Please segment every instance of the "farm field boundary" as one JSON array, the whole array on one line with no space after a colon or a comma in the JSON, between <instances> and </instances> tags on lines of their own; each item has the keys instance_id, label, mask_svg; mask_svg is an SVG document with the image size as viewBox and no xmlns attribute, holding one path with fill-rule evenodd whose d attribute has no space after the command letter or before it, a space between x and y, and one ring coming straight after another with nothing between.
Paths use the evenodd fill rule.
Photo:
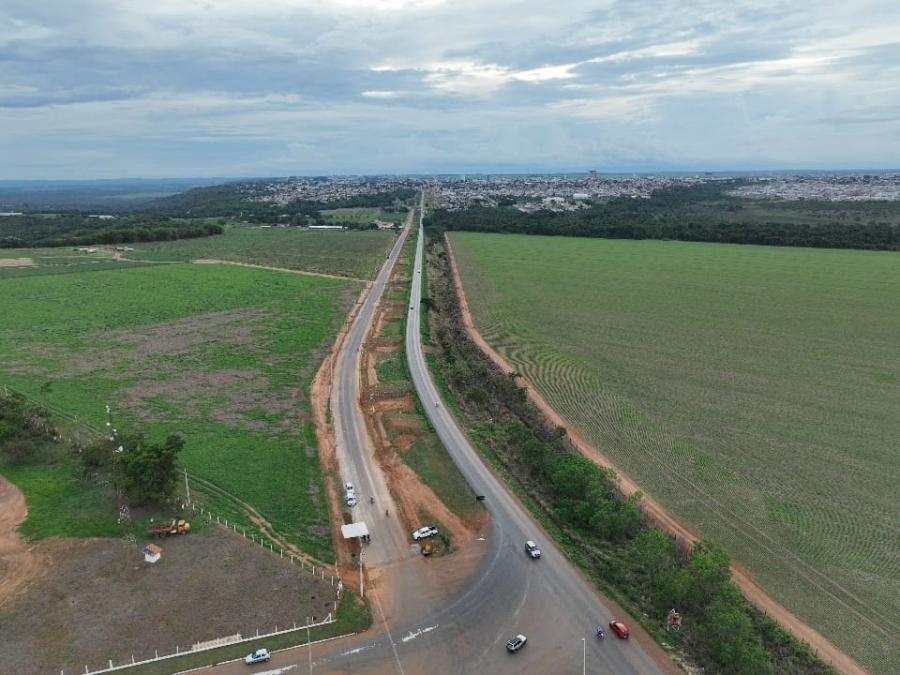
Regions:
<instances>
[{"instance_id":1,"label":"farm field boundary","mask_svg":"<svg viewBox=\"0 0 900 675\"><path fill-rule=\"evenodd\" d=\"M627 497L638 492L642 493L640 507L645 516L658 527L680 540L692 543L699 541L700 537L676 518L651 497L641 491L637 483L620 470L598 447L590 442L552 407L531 382L517 372L515 368L488 343L475 326L450 239L445 234L445 241L466 332L476 345L506 374L516 373L517 377L526 387L529 400L542 412L553 426L564 427L569 438L582 455L600 465L616 472L620 491ZM741 565L732 564L732 577L746 598L761 610L784 626L800 639L810 644L817 651L818 656L842 672L855 675L862 675L867 672L849 656L821 634L777 602Z\"/></svg>"},{"instance_id":2,"label":"farm field boundary","mask_svg":"<svg viewBox=\"0 0 900 675\"><path fill-rule=\"evenodd\" d=\"M220 264L231 265L258 269L325 278L366 283L366 280L354 277L310 271L290 269L278 267L233 261L213 259L196 259L192 263L209 265ZM154 261L132 261L135 262L156 262Z\"/></svg>"}]
</instances>

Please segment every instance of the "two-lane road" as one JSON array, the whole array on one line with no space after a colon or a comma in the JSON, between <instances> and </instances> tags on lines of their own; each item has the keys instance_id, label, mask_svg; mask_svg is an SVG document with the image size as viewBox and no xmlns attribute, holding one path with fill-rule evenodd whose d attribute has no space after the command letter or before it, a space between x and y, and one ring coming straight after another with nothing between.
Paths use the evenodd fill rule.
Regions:
<instances>
[{"instance_id":1,"label":"two-lane road","mask_svg":"<svg viewBox=\"0 0 900 675\"><path fill-rule=\"evenodd\" d=\"M396 513L386 481L374 457L374 451L360 404L360 374L362 347L387 284L411 228L415 212L411 210L401 233L391 250L385 263L366 294L336 359L332 382L331 409L333 414L337 457L343 481L353 483L359 503L352 510L354 520L366 522L372 535L372 541L365 551L367 564L383 564L414 555L398 519L392 515Z\"/></svg>"},{"instance_id":2,"label":"two-lane road","mask_svg":"<svg viewBox=\"0 0 900 675\"><path fill-rule=\"evenodd\" d=\"M414 384L434 428L475 492L484 496L491 520L471 543L449 556L429 560L415 555L394 516L385 518L381 501L390 502L385 480L373 455L358 405L359 379L359 350L374 313L374 298L379 297L402 244L402 236L370 292L343 347L336 370L332 403L336 429L345 448L338 454L343 478L354 482L361 496L359 514L374 519L368 564L374 573L368 593L373 602L374 627L367 634L276 653L270 663L250 670L240 663L225 664L210 671L224 675L258 671L265 673L391 673L409 675L423 673L576 675L580 673L653 674L677 671L661 649L631 620L632 639L626 642L609 635L602 643L594 637L594 627L618 614L577 571L489 469L444 407L426 364L419 332L423 265L423 237L420 226L406 337L407 359ZM528 636L528 645L517 654L506 653L505 642L518 632ZM532 560L523 552L525 539L536 539L544 554L540 560ZM366 504L370 493L380 502L373 509Z\"/></svg>"}]
</instances>

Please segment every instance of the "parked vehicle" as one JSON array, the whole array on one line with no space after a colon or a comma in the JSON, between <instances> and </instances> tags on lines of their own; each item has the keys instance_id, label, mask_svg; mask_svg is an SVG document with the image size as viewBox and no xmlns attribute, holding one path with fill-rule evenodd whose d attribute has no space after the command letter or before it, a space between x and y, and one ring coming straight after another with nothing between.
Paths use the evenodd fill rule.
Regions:
<instances>
[{"instance_id":1,"label":"parked vehicle","mask_svg":"<svg viewBox=\"0 0 900 675\"><path fill-rule=\"evenodd\" d=\"M251 665L264 662L268 662L271 658L270 652L266 648L261 648L246 656L244 660L245 664Z\"/></svg>"},{"instance_id":2,"label":"parked vehicle","mask_svg":"<svg viewBox=\"0 0 900 675\"><path fill-rule=\"evenodd\" d=\"M525 646L527 639L526 635L519 634L514 637L507 642L506 647L507 651L511 653L515 653Z\"/></svg>"},{"instance_id":3,"label":"parked vehicle","mask_svg":"<svg viewBox=\"0 0 900 675\"><path fill-rule=\"evenodd\" d=\"M621 639L626 640L629 638L629 630L627 626L620 621L614 619L609 622L609 626L612 631Z\"/></svg>"},{"instance_id":4,"label":"parked vehicle","mask_svg":"<svg viewBox=\"0 0 900 675\"><path fill-rule=\"evenodd\" d=\"M347 506L353 508L358 502L355 493L355 488L351 482L347 482L345 486L345 497Z\"/></svg>"},{"instance_id":5,"label":"parked vehicle","mask_svg":"<svg viewBox=\"0 0 900 675\"><path fill-rule=\"evenodd\" d=\"M191 526L188 521L176 519L172 519L169 523L156 525L147 528L147 534L159 537L164 537L169 535L184 534L190 532Z\"/></svg>"},{"instance_id":6,"label":"parked vehicle","mask_svg":"<svg viewBox=\"0 0 900 675\"><path fill-rule=\"evenodd\" d=\"M424 526L417 530L412 533L412 538L416 541L425 538L434 536L438 534L438 529L432 526Z\"/></svg>"},{"instance_id":7,"label":"parked vehicle","mask_svg":"<svg viewBox=\"0 0 900 675\"><path fill-rule=\"evenodd\" d=\"M529 540L525 542L525 550L528 555L533 559L537 559L541 557L541 551L534 542Z\"/></svg>"}]
</instances>

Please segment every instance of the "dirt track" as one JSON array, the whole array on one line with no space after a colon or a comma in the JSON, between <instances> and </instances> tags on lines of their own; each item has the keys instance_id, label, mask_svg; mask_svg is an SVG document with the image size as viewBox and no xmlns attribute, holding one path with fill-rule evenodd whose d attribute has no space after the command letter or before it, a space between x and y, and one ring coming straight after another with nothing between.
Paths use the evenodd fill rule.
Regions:
<instances>
[{"instance_id":1,"label":"dirt track","mask_svg":"<svg viewBox=\"0 0 900 675\"><path fill-rule=\"evenodd\" d=\"M8 268L13 267L34 267L36 265L32 258L0 258L0 267L4 267Z\"/></svg>"},{"instance_id":2,"label":"dirt track","mask_svg":"<svg viewBox=\"0 0 900 675\"><path fill-rule=\"evenodd\" d=\"M198 259L191 261L195 264L200 264L207 265L218 264L238 266L273 271L326 278L364 283L368 283L367 280L346 276L324 273L292 269L232 261L215 259ZM124 259L133 262L140 262L135 260Z\"/></svg>"},{"instance_id":3,"label":"dirt track","mask_svg":"<svg viewBox=\"0 0 900 675\"><path fill-rule=\"evenodd\" d=\"M20 490L0 475L0 608L40 576L47 565L45 558L30 547L16 531L16 527L24 521L27 515L27 510L24 496Z\"/></svg>"},{"instance_id":4,"label":"dirt track","mask_svg":"<svg viewBox=\"0 0 900 675\"><path fill-rule=\"evenodd\" d=\"M582 455L599 465L614 470L619 479L618 485L622 495L629 496L639 491L643 494L640 504L642 512L657 527L673 536L680 542L694 543L700 539L699 535L684 525L637 485L634 481L622 472L594 445L587 440L575 427L556 412L529 381L520 375L518 379L527 387L528 399L540 410L552 425L564 427L569 439ZM780 604L740 565L732 562L732 578L747 600L813 648L821 659L839 671L851 675L864 675L868 672L830 641ZM475 325L469 307L450 241L445 234L445 240L464 325L468 335L479 348L506 374L515 372L514 368L484 340Z\"/></svg>"}]
</instances>

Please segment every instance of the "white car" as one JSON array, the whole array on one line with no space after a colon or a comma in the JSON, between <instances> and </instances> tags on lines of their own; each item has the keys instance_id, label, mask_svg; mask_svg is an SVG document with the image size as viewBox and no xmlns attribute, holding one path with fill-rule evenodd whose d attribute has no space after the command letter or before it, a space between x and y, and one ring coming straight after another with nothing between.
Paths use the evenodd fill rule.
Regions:
<instances>
[{"instance_id":1,"label":"white car","mask_svg":"<svg viewBox=\"0 0 900 675\"><path fill-rule=\"evenodd\" d=\"M529 540L525 542L525 550L528 555L533 559L537 559L541 557L541 552L535 542Z\"/></svg>"},{"instance_id":2,"label":"white car","mask_svg":"<svg viewBox=\"0 0 900 675\"><path fill-rule=\"evenodd\" d=\"M511 653L515 653L525 646L527 639L526 635L519 634L511 639L507 642L506 647L507 651Z\"/></svg>"},{"instance_id":3,"label":"white car","mask_svg":"<svg viewBox=\"0 0 900 675\"><path fill-rule=\"evenodd\" d=\"M346 502L348 507L354 507L358 502L355 493L355 488L351 482L347 482L345 486L345 496Z\"/></svg>"},{"instance_id":4,"label":"white car","mask_svg":"<svg viewBox=\"0 0 900 675\"><path fill-rule=\"evenodd\" d=\"M264 662L268 662L271 658L270 652L266 649L262 648L246 656L244 660L245 664L251 665Z\"/></svg>"},{"instance_id":5,"label":"white car","mask_svg":"<svg viewBox=\"0 0 900 675\"><path fill-rule=\"evenodd\" d=\"M432 526L425 526L417 530L412 533L412 536L415 541L426 538L434 536L438 534L438 529Z\"/></svg>"}]
</instances>

